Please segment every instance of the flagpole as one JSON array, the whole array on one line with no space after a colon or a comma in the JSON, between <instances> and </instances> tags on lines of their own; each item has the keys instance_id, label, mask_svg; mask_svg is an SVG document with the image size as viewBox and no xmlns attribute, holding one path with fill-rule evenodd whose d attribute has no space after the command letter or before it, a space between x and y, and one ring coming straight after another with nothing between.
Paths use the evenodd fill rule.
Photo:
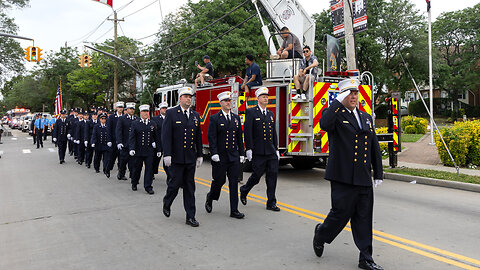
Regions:
<instances>
[{"instance_id":1,"label":"flagpole","mask_svg":"<svg viewBox=\"0 0 480 270\"><path fill-rule=\"evenodd\" d=\"M434 122L433 116L434 112L433 111L433 78L432 57L432 39L431 18L431 5L430 0L427 1L428 17L428 31L429 53L429 88L430 96L429 94L430 102L430 138L431 140L430 145L435 145L434 138L434 127L433 120Z\"/></svg>"}]
</instances>

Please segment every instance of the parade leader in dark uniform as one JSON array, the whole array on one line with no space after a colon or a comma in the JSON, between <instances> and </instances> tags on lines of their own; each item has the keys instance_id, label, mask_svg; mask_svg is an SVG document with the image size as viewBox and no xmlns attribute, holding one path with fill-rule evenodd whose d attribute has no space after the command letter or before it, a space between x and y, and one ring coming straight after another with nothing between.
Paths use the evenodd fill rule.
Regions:
<instances>
[{"instance_id":1,"label":"parade leader in dark uniform","mask_svg":"<svg viewBox=\"0 0 480 270\"><path fill-rule=\"evenodd\" d=\"M66 110L62 110L60 119L55 122L55 127L53 130L53 141L57 144L58 148L58 154L59 156L60 164L64 163L66 150L68 141L67 136L69 128L69 121L66 120Z\"/></svg>"},{"instance_id":2,"label":"parade leader in dark uniform","mask_svg":"<svg viewBox=\"0 0 480 270\"><path fill-rule=\"evenodd\" d=\"M125 176L127 167L128 166L130 177L131 179L133 170L132 166L132 159L130 158L128 146L128 140L132 122L133 122L137 119L134 114L135 110L135 103L131 102L132 103L126 103L126 113L117 120L116 129L116 140L117 148L119 152L118 161L118 169L117 180L128 180Z\"/></svg>"},{"instance_id":3,"label":"parade leader in dark uniform","mask_svg":"<svg viewBox=\"0 0 480 270\"><path fill-rule=\"evenodd\" d=\"M316 225L313 243L314 250L317 256L322 256L324 248L324 243L331 243L342 230L350 220L352 232L355 244L360 251L358 267L362 269L371 269L378 270L383 269L373 261L372 232L373 194L371 169L376 187L382 182L383 176L382 159L379 145L373 124L372 117L367 113L361 111L357 108L358 100L358 87L361 83L356 79L342 80L338 85L340 93L327 109L323 111L320 121L320 128L328 133L330 151L326 170L325 179L331 182L331 197L332 207L324 222Z\"/></svg>"},{"instance_id":4,"label":"parade leader in dark uniform","mask_svg":"<svg viewBox=\"0 0 480 270\"><path fill-rule=\"evenodd\" d=\"M243 142L243 135L240 118L239 116L231 112L231 91L226 91L216 95L221 105L221 110L210 117L208 129L208 134L209 148L212 155L212 174L213 180L208 194L206 199L205 208L209 214L212 210L212 201L219 199L222 187L225 183L228 175L229 185L230 207L230 217L241 219L246 215L238 211L238 181L241 170L240 164L245 161Z\"/></svg>"},{"instance_id":5,"label":"parade leader in dark uniform","mask_svg":"<svg viewBox=\"0 0 480 270\"><path fill-rule=\"evenodd\" d=\"M256 90L255 94L258 100L258 106L251 108L246 111L246 115L244 127L244 133L246 153L247 159L252 162L252 167L253 171L246 184L240 188L240 200L245 206L247 202L247 195L254 186L259 183L260 179L264 173L266 174L267 198L266 209L273 211L280 211L280 209L276 204L276 198L275 194L277 182L278 167L280 157L278 149L278 142L275 121L275 115L271 111L267 109L268 101L268 87L261 87Z\"/></svg>"},{"instance_id":6,"label":"parade leader in dark uniform","mask_svg":"<svg viewBox=\"0 0 480 270\"><path fill-rule=\"evenodd\" d=\"M91 145L93 149L94 147L95 152L94 157L94 167L97 173L99 173L100 161L103 160L103 171L105 175L109 178L110 177L109 162L112 145L110 134L106 125L107 115L106 113L102 113L98 116L100 123L95 125L93 129L91 140Z\"/></svg>"},{"instance_id":7,"label":"parade leader in dark uniform","mask_svg":"<svg viewBox=\"0 0 480 270\"><path fill-rule=\"evenodd\" d=\"M140 119L134 121L131 125L128 143L129 153L133 158L133 168L131 184L132 184L132 190L136 191L140 176L143 164L145 168L144 177L144 188L147 193L153 196L154 192L152 185L153 175L153 156L157 154L158 158L161 154L159 150L159 142L156 135L156 124L149 119L149 105L139 105L140 115Z\"/></svg>"},{"instance_id":8,"label":"parade leader in dark uniform","mask_svg":"<svg viewBox=\"0 0 480 270\"><path fill-rule=\"evenodd\" d=\"M163 212L165 216L170 217L170 208L174 200L178 193L179 188L183 186L183 196L184 206L186 213L186 224L197 228L199 224L195 218L196 209L195 204L195 186L194 177L196 168L200 167L203 162L202 147L202 134L200 126L200 118L199 114L191 109L193 90L189 87L183 87L178 90L179 100L179 105L167 110L162 129L162 145L164 153L164 163L168 167L173 179L168 185L166 194L163 200Z\"/></svg>"}]
</instances>

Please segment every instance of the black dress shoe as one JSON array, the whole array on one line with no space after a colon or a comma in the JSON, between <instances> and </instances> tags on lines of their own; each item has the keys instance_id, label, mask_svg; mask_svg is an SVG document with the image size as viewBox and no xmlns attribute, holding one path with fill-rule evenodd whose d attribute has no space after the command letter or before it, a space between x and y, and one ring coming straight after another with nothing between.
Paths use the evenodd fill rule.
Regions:
<instances>
[{"instance_id":1,"label":"black dress shoe","mask_svg":"<svg viewBox=\"0 0 480 270\"><path fill-rule=\"evenodd\" d=\"M213 212L212 211L212 201L213 200L209 199L209 194L207 194L205 206L206 211L209 213Z\"/></svg>"},{"instance_id":2,"label":"black dress shoe","mask_svg":"<svg viewBox=\"0 0 480 270\"><path fill-rule=\"evenodd\" d=\"M60 163L61 164L65 163L65 161L63 160L61 160Z\"/></svg>"},{"instance_id":3,"label":"black dress shoe","mask_svg":"<svg viewBox=\"0 0 480 270\"><path fill-rule=\"evenodd\" d=\"M166 206L165 202L163 205L163 213L166 217L170 217L170 212L171 214L170 207Z\"/></svg>"},{"instance_id":4,"label":"black dress shoe","mask_svg":"<svg viewBox=\"0 0 480 270\"><path fill-rule=\"evenodd\" d=\"M120 180L126 180L128 179L124 176L117 175L117 179Z\"/></svg>"},{"instance_id":5,"label":"black dress shoe","mask_svg":"<svg viewBox=\"0 0 480 270\"><path fill-rule=\"evenodd\" d=\"M237 210L235 211L231 211L230 216L230 217L234 218L241 219L245 217L245 215Z\"/></svg>"},{"instance_id":6,"label":"black dress shoe","mask_svg":"<svg viewBox=\"0 0 480 270\"><path fill-rule=\"evenodd\" d=\"M79 160L78 164L81 165L84 163L80 161Z\"/></svg>"},{"instance_id":7,"label":"black dress shoe","mask_svg":"<svg viewBox=\"0 0 480 270\"><path fill-rule=\"evenodd\" d=\"M136 185L132 185L132 189L133 191L137 191L137 186Z\"/></svg>"},{"instance_id":8,"label":"black dress shoe","mask_svg":"<svg viewBox=\"0 0 480 270\"><path fill-rule=\"evenodd\" d=\"M240 192L240 200L243 205L246 205L247 203L247 194L246 194L242 192Z\"/></svg>"},{"instance_id":9,"label":"black dress shoe","mask_svg":"<svg viewBox=\"0 0 480 270\"><path fill-rule=\"evenodd\" d=\"M358 267L362 269L375 270L383 270L383 268L382 267L378 265L373 262L368 261L364 260L359 262Z\"/></svg>"},{"instance_id":10,"label":"black dress shoe","mask_svg":"<svg viewBox=\"0 0 480 270\"><path fill-rule=\"evenodd\" d=\"M266 208L267 210L276 211L276 212L280 211L280 209L275 203L274 205L273 205L268 206L267 204Z\"/></svg>"},{"instance_id":11,"label":"black dress shoe","mask_svg":"<svg viewBox=\"0 0 480 270\"><path fill-rule=\"evenodd\" d=\"M145 191L150 195L153 195L155 193L153 189L149 189Z\"/></svg>"},{"instance_id":12,"label":"black dress shoe","mask_svg":"<svg viewBox=\"0 0 480 270\"><path fill-rule=\"evenodd\" d=\"M110 172L105 172L106 177L109 178L110 176Z\"/></svg>"},{"instance_id":13,"label":"black dress shoe","mask_svg":"<svg viewBox=\"0 0 480 270\"><path fill-rule=\"evenodd\" d=\"M314 230L313 247L314 251L316 255L316 256L321 257L323 253L324 249L324 242L319 241L319 239L317 239L317 233L321 225L321 223L318 223L315 228Z\"/></svg>"},{"instance_id":14,"label":"black dress shoe","mask_svg":"<svg viewBox=\"0 0 480 270\"><path fill-rule=\"evenodd\" d=\"M190 218L186 220L186 224L191 226L194 227L198 227L199 225L199 223L194 219L196 218Z\"/></svg>"},{"instance_id":15,"label":"black dress shoe","mask_svg":"<svg viewBox=\"0 0 480 270\"><path fill-rule=\"evenodd\" d=\"M87 164L86 167L87 168L89 169L91 166L90 164Z\"/></svg>"}]
</instances>

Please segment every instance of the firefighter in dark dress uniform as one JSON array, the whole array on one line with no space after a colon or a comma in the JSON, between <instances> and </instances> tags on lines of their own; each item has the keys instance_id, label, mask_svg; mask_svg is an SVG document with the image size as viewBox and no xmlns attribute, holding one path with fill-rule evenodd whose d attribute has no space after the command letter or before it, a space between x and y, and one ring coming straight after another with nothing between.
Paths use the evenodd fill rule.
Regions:
<instances>
[{"instance_id":1,"label":"firefighter in dark dress uniform","mask_svg":"<svg viewBox=\"0 0 480 270\"><path fill-rule=\"evenodd\" d=\"M84 135L85 155L85 164L87 168L90 168L94 152L94 148L91 146L91 142L93 130L94 126L98 124L98 115L94 112L90 115L91 120L90 118L86 123L85 131Z\"/></svg>"},{"instance_id":2,"label":"firefighter in dark dress uniform","mask_svg":"<svg viewBox=\"0 0 480 270\"><path fill-rule=\"evenodd\" d=\"M108 129L106 125L107 116L106 112L99 115L100 123L94 126L92 134L91 142L91 146L95 149L94 162L94 167L96 172L99 173L100 167L100 161L103 160L103 171L107 178L111 177L110 176L109 165L109 161L112 144L110 135Z\"/></svg>"},{"instance_id":3,"label":"firefighter in dark dress uniform","mask_svg":"<svg viewBox=\"0 0 480 270\"><path fill-rule=\"evenodd\" d=\"M84 119L89 117L88 116L87 112L81 111L80 111L78 115L79 121L78 121L74 137L74 141L77 145L78 152L77 161L79 165L82 165L84 161L85 157L85 150L84 139L86 124L86 120Z\"/></svg>"},{"instance_id":4,"label":"firefighter in dark dress uniform","mask_svg":"<svg viewBox=\"0 0 480 270\"><path fill-rule=\"evenodd\" d=\"M153 163L153 155L157 155L158 158L161 154L159 150L159 143L156 134L156 124L149 119L149 105L139 105L140 114L140 118L132 123L130 128L128 144L129 149L129 153L133 158L132 190L136 191L143 165L145 166L144 179L144 189L148 194L153 195L154 191L152 185L153 175L153 171L152 167Z\"/></svg>"},{"instance_id":5,"label":"firefighter in dark dress uniform","mask_svg":"<svg viewBox=\"0 0 480 270\"><path fill-rule=\"evenodd\" d=\"M276 200L275 193L277 181L278 167L280 157L278 149L278 144L275 121L275 115L271 111L267 109L268 99L268 88L262 87L256 90L255 94L258 100L258 106L251 108L246 111L246 118L244 126L244 134L247 159L252 162L252 166L253 172L246 183L240 189L240 200L245 206L247 202L247 195L254 186L259 183L260 179L265 172L266 176L267 194L267 199L266 209L273 211L280 211L280 209L276 204Z\"/></svg>"},{"instance_id":6,"label":"firefighter in dark dress uniform","mask_svg":"<svg viewBox=\"0 0 480 270\"><path fill-rule=\"evenodd\" d=\"M67 142L68 147L69 155L72 156L74 152L74 146L73 139L70 133L70 131L73 119L75 118L74 112L76 111L72 108L71 110L70 108L69 114L66 119L67 120L69 124L69 128L68 132L69 134L67 135L68 139L68 144Z\"/></svg>"},{"instance_id":7,"label":"firefighter in dark dress uniform","mask_svg":"<svg viewBox=\"0 0 480 270\"><path fill-rule=\"evenodd\" d=\"M161 137L161 134L163 122L165 117L166 111L168 107L168 103L164 102L160 104L158 108L159 108L160 114L157 116L151 117L152 121L156 123L157 127L156 131L158 140L159 140L159 148L160 152L163 152ZM160 163L161 157L154 155L153 160L153 175L158 174L158 168ZM167 178L166 180L167 186L170 179L169 177L168 168L164 166L163 165ZM152 178L155 179L155 177Z\"/></svg>"},{"instance_id":8,"label":"firefighter in dark dress uniform","mask_svg":"<svg viewBox=\"0 0 480 270\"><path fill-rule=\"evenodd\" d=\"M115 103L115 108L116 112L108 116L107 121L107 127L109 130L113 144L114 143L116 142L116 126L119 118L123 116L124 104L124 102L120 101ZM113 170L115 163L115 162L119 156L119 150L117 147L113 147L111 150L109 165L109 170Z\"/></svg>"},{"instance_id":9,"label":"firefighter in dark dress uniform","mask_svg":"<svg viewBox=\"0 0 480 270\"><path fill-rule=\"evenodd\" d=\"M55 127L53 130L53 135L52 133L53 141L57 144L60 163L61 164L65 163L64 162L68 139L67 138L69 127L68 128L69 123L66 119L66 111L62 109L61 114L61 118L56 121L55 123Z\"/></svg>"},{"instance_id":10,"label":"firefighter in dark dress uniform","mask_svg":"<svg viewBox=\"0 0 480 270\"><path fill-rule=\"evenodd\" d=\"M374 262L372 255L372 232L373 194L371 168L373 169L375 186L379 185L382 181L383 177L382 159L379 145L373 125L373 120L371 116L357 108L358 100L358 87L361 83L356 79L348 79L340 82L337 86L341 92L328 108L323 111L320 123L321 129L328 132L330 152L326 170L325 179L331 181L331 198L332 208L323 223L318 224L315 228L313 243L314 250L317 256L322 256L324 248L324 243L331 243L350 220L354 242L360 251L358 268L378 270L383 269Z\"/></svg>"},{"instance_id":11,"label":"firefighter in dark dress uniform","mask_svg":"<svg viewBox=\"0 0 480 270\"><path fill-rule=\"evenodd\" d=\"M240 118L239 116L231 112L231 92L227 91L220 93L217 97L221 106L221 110L210 117L208 129L208 134L209 148L212 155L211 159L212 163L212 174L213 180L211 184L210 191L207 195L206 199L205 208L209 214L212 210L212 201L219 199L222 187L225 183L228 175L229 186L230 206L230 217L241 219L246 215L238 211L238 181L241 170L241 163L245 161L243 142L243 135Z\"/></svg>"},{"instance_id":12,"label":"firefighter in dark dress uniform","mask_svg":"<svg viewBox=\"0 0 480 270\"><path fill-rule=\"evenodd\" d=\"M179 188L183 186L183 196L184 206L186 213L186 224L197 228L199 224L195 217L196 210L195 203L195 186L194 177L196 168L200 167L203 162L202 147L202 134L200 126L200 118L199 114L191 109L193 90L189 87L184 87L178 90L179 100L179 105L167 110L162 129L162 145L164 153L164 161L172 176L172 180L168 185L166 194L163 200L163 212L166 217L170 216L170 208L174 200L178 193Z\"/></svg>"},{"instance_id":13,"label":"firefighter in dark dress uniform","mask_svg":"<svg viewBox=\"0 0 480 270\"><path fill-rule=\"evenodd\" d=\"M128 180L125 176L127 167L128 166L130 176L128 177L132 178L133 165L132 159L130 158L128 146L128 141L131 124L137 119L134 114L135 110L135 103L126 103L126 113L118 119L116 127L116 140L117 148L119 152L118 163L118 169L117 180Z\"/></svg>"}]
</instances>

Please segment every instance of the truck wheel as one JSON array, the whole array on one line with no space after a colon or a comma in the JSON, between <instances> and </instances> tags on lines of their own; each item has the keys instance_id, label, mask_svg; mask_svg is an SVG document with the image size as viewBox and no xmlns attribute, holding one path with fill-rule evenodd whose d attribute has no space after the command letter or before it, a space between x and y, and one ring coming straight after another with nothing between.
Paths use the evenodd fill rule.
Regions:
<instances>
[{"instance_id":1,"label":"truck wheel","mask_svg":"<svg viewBox=\"0 0 480 270\"><path fill-rule=\"evenodd\" d=\"M315 165L315 161L313 160L297 159L293 159L290 164L296 169L299 170L308 170L312 169Z\"/></svg>"}]
</instances>

